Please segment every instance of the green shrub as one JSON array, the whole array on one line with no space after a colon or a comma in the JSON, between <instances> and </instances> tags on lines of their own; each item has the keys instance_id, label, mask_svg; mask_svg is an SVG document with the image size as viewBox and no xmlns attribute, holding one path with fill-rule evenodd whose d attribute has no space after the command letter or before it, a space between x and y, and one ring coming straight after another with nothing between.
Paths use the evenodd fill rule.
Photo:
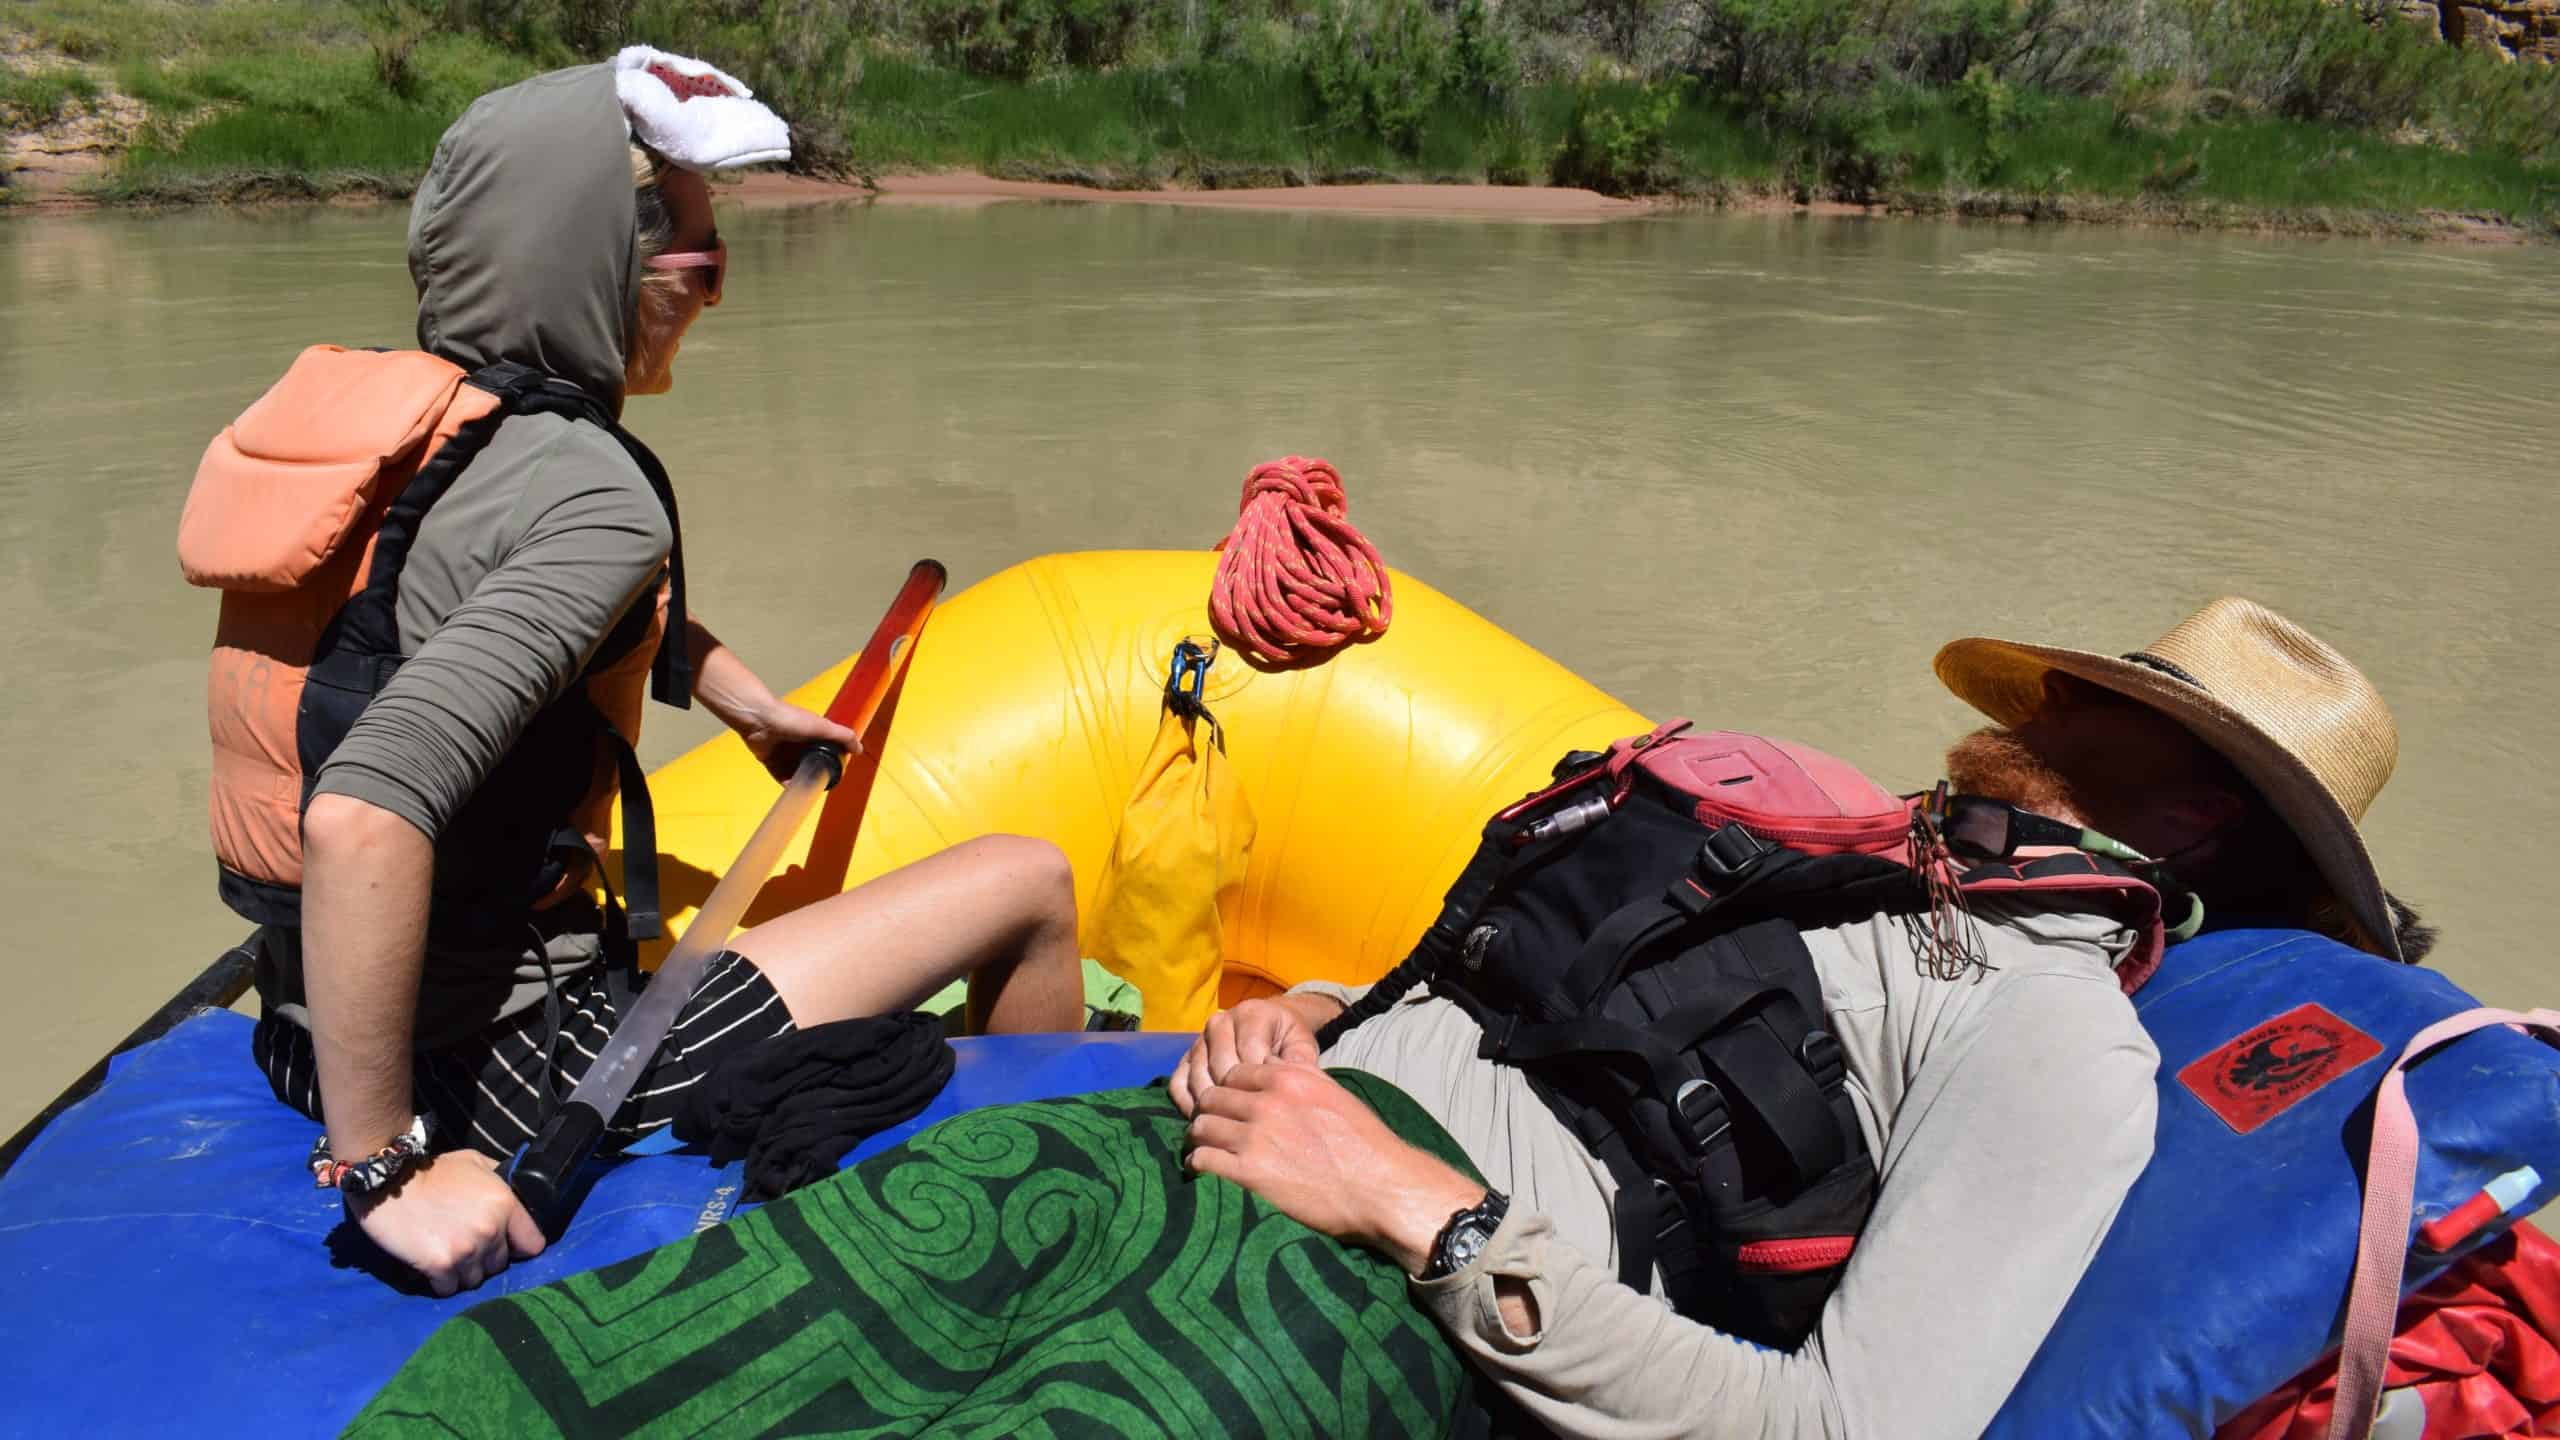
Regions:
<instances>
[{"instance_id":1,"label":"green shrub","mask_svg":"<svg viewBox=\"0 0 2560 1440\"><path fill-rule=\"evenodd\" d=\"M24 71L0 69L0 121L14 127L38 128L76 109L84 109L98 98L101 90L96 80L83 68L58 66Z\"/></svg>"},{"instance_id":2,"label":"green shrub","mask_svg":"<svg viewBox=\"0 0 2560 1440\"><path fill-rule=\"evenodd\" d=\"M1882 45L1861 0L1711 0L1701 24L1698 63L1713 89L1759 121L1792 133L1809 133L1829 123L1825 117L1872 91L1877 79L1876 61Z\"/></svg>"},{"instance_id":3,"label":"green shrub","mask_svg":"<svg viewBox=\"0 0 2560 1440\"><path fill-rule=\"evenodd\" d=\"M73 59L87 61L103 60L114 57L117 48L114 37L104 29L77 21L69 21L47 27L39 36L43 41Z\"/></svg>"},{"instance_id":4,"label":"green shrub","mask_svg":"<svg viewBox=\"0 0 2560 1440\"><path fill-rule=\"evenodd\" d=\"M1425 125L1449 84L1453 68L1450 38L1424 0L1382 0L1376 4L1323 2L1301 50L1301 68L1318 124L1332 132L1372 137L1407 157L1419 152Z\"/></svg>"},{"instance_id":5,"label":"green shrub","mask_svg":"<svg viewBox=\"0 0 2560 1440\"><path fill-rule=\"evenodd\" d=\"M2155 154L2150 171L2142 177L2141 184L2144 193L2155 196L2174 197L2182 195L2194 188L2202 176L2202 157L2200 152L2191 152L2172 162L2164 152Z\"/></svg>"},{"instance_id":6,"label":"green shrub","mask_svg":"<svg viewBox=\"0 0 2560 1440\"><path fill-rule=\"evenodd\" d=\"M418 43L436 30L443 17L442 5L431 9L421 0L364 0L359 8L366 20L377 83L395 99L414 102L421 96L422 80L413 61Z\"/></svg>"},{"instance_id":7,"label":"green shrub","mask_svg":"<svg viewBox=\"0 0 2560 1440\"><path fill-rule=\"evenodd\" d=\"M1688 86L1685 80L1646 84L1631 93L1605 98L1599 88L1587 86L1578 95L1562 139L1551 160L1549 172L1554 184L1587 188L1609 194L1627 195L1672 189L1675 179L1670 166L1669 133Z\"/></svg>"},{"instance_id":8,"label":"green shrub","mask_svg":"<svg viewBox=\"0 0 2560 1440\"><path fill-rule=\"evenodd\" d=\"M2465 51L2443 77L2431 98L2434 122L2453 130L2465 144L2507 150L2525 157L2560 158L2560 65L2508 63L2475 51Z\"/></svg>"},{"instance_id":9,"label":"green shrub","mask_svg":"<svg viewBox=\"0 0 2560 1440\"><path fill-rule=\"evenodd\" d=\"M1447 84L1452 93L1463 100L1496 107L1511 99L1521 80L1521 58L1513 37L1482 0L1459 0L1452 13Z\"/></svg>"},{"instance_id":10,"label":"green shrub","mask_svg":"<svg viewBox=\"0 0 2560 1440\"><path fill-rule=\"evenodd\" d=\"M2547 152L2560 138L2560 67L2515 63L2440 41L2373 0L2189 0L2168 13L2187 27L2195 48L2193 79L2210 91L2228 91L2247 107L2306 121L2385 131L2406 125L2449 131L2463 143L2509 149L2528 156Z\"/></svg>"},{"instance_id":11,"label":"green shrub","mask_svg":"<svg viewBox=\"0 0 2560 1440\"><path fill-rule=\"evenodd\" d=\"M1933 0L1919 8L1897 68L1902 78L1921 85L1940 87L1957 84L1976 70L1994 71L2009 61L2030 25L2041 23L2060 8L2057 0L2027 0L2023 5L2009 0Z\"/></svg>"},{"instance_id":12,"label":"green shrub","mask_svg":"<svg viewBox=\"0 0 2560 1440\"><path fill-rule=\"evenodd\" d=\"M1871 89L1861 93L1829 99L1818 106L1800 132L1802 138L1787 168L1789 188L1802 200L1819 191L1854 203L1874 203L1889 184L1897 182L1910 165L1907 150L1896 143L1891 132L1888 103L1882 90Z\"/></svg>"},{"instance_id":13,"label":"green shrub","mask_svg":"<svg viewBox=\"0 0 2560 1440\"><path fill-rule=\"evenodd\" d=\"M937 57L974 74L1019 79L1060 65L1078 68L1105 67L1119 63L1149 10L1143 0L915 0L923 40Z\"/></svg>"},{"instance_id":14,"label":"green shrub","mask_svg":"<svg viewBox=\"0 0 2560 1440\"><path fill-rule=\"evenodd\" d=\"M2008 159L2011 134L2019 127L2018 97L2009 85L1996 77L1988 64L1976 62L1953 87L1951 99L1955 112L1973 125L1978 133L1975 161L1976 178L1986 183L1993 179Z\"/></svg>"},{"instance_id":15,"label":"green shrub","mask_svg":"<svg viewBox=\"0 0 2560 1440\"><path fill-rule=\"evenodd\" d=\"M2434 79L2456 56L2411 26L2357 5L2325 0L2185 0L2184 17L2195 41L2203 85L2230 91L2252 107L2295 118L2355 125L2396 125L2417 116Z\"/></svg>"}]
</instances>

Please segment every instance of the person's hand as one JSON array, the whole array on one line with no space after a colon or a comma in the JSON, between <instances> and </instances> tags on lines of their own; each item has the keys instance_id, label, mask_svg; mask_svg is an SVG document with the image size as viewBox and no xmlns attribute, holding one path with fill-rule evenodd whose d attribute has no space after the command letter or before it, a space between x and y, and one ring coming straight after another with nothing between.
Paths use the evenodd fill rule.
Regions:
<instances>
[{"instance_id":1,"label":"person's hand","mask_svg":"<svg viewBox=\"0 0 2560 1440\"><path fill-rule=\"evenodd\" d=\"M473 1288L506 1269L513 1259L537 1256L546 1245L539 1227L497 1172L497 1162L474 1151L454 1151L431 1157L405 1172L391 1188L347 1197L348 1210L365 1233L388 1254L419 1271L438 1298Z\"/></svg>"},{"instance_id":2,"label":"person's hand","mask_svg":"<svg viewBox=\"0 0 2560 1440\"><path fill-rule=\"evenodd\" d=\"M1395 1135L1367 1105L1321 1070L1309 1065L1268 1062L1238 1065L1200 1098L1188 1132L1191 1148L1185 1162L1196 1172L1233 1180L1312 1230L1377 1250L1414 1275L1425 1266L1432 1245L1452 1215L1483 1200L1486 1187Z\"/></svg>"},{"instance_id":3,"label":"person's hand","mask_svg":"<svg viewBox=\"0 0 2560 1440\"><path fill-rule=\"evenodd\" d=\"M777 781L789 782L808 744L825 742L838 746L847 758L863 753L859 736L847 727L828 721L824 716L778 699L768 704L757 708L736 731L746 745Z\"/></svg>"},{"instance_id":4,"label":"person's hand","mask_svg":"<svg viewBox=\"0 0 2560 1440\"><path fill-rule=\"evenodd\" d=\"M1290 997L1253 999L1212 1015L1169 1079L1169 1089L1178 1113L1188 1118L1194 1115L1199 1098L1224 1079L1237 1065L1275 1062L1315 1067L1320 1059L1314 1029Z\"/></svg>"}]
</instances>

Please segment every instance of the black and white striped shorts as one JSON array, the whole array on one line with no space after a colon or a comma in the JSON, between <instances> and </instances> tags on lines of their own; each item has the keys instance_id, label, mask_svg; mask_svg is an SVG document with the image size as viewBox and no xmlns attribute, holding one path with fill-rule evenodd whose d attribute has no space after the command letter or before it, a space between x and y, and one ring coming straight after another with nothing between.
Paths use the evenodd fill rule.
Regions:
<instances>
[{"instance_id":1,"label":"black and white striped shorts","mask_svg":"<svg viewBox=\"0 0 2560 1440\"><path fill-rule=\"evenodd\" d=\"M565 1098L604 1046L634 993L622 970L601 964L568 980L557 993L557 1038L551 1029L551 1007L535 1005L454 1046L414 1054L413 1102L435 1120L438 1150L466 1146L505 1160L532 1137L552 1105L545 1094ZM792 1019L766 977L744 955L726 950L715 956L655 1058L610 1126L608 1144L627 1143L671 1122L686 1090L739 1048L793 1030ZM270 1013L259 1020L251 1038L253 1054L278 1098L316 1120L322 1116L310 1032L292 1021Z\"/></svg>"}]
</instances>

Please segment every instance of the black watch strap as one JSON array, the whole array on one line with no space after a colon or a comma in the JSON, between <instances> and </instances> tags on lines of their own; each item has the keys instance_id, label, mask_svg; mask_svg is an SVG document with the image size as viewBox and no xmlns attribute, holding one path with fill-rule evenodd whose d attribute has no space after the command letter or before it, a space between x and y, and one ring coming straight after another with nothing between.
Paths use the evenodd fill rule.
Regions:
<instances>
[{"instance_id":1,"label":"black watch strap","mask_svg":"<svg viewBox=\"0 0 2560 1440\"><path fill-rule=\"evenodd\" d=\"M1500 1192L1488 1189L1485 1197L1475 1205L1454 1212L1436 1236L1424 1269L1416 1278L1426 1282L1454 1275L1481 1252L1507 1213L1508 1198Z\"/></svg>"}]
</instances>

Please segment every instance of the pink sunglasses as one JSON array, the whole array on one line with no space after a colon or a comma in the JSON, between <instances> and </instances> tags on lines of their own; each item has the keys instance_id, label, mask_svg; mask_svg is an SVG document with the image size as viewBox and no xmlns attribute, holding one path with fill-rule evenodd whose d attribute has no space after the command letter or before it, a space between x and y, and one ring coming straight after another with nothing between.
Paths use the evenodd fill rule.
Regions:
<instances>
[{"instance_id":1,"label":"pink sunglasses","mask_svg":"<svg viewBox=\"0 0 2560 1440\"><path fill-rule=\"evenodd\" d=\"M707 307L720 304L725 277L727 250L725 241L715 237L712 250L669 253L649 258L646 262L648 268L659 270L703 270L709 272L705 285Z\"/></svg>"}]
</instances>

